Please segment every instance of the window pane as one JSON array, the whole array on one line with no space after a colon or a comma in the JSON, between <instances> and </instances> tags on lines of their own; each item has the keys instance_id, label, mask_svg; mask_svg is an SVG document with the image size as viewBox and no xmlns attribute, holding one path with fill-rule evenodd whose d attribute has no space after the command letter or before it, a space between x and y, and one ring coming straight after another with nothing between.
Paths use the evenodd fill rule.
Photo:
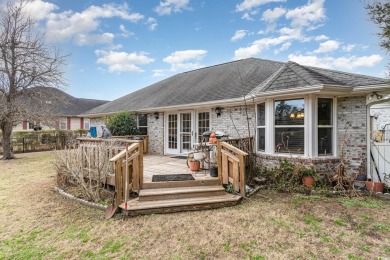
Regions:
<instances>
[{"instance_id":1,"label":"window pane","mask_svg":"<svg viewBox=\"0 0 390 260\"><path fill-rule=\"evenodd\" d=\"M201 142L202 140L202 134L205 132L210 130L209 127L210 123L209 118L209 112L200 112L202 113L198 113L198 141Z\"/></svg>"},{"instance_id":2,"label":"window pane","mask_svg":"<svg viewBox=\"0 0 390 260\"><path fill-rule=\"evenodd\" d=\"M265 126L265 103L262 103L257 105L257 125L260 126Z\"/></svg>"},{"instance_id":3,"label":"window pane","mask_svg":"<svg viewBox=\"0 0 390 260\"><path fill-rule=\"evenodd\" d=\"M280 153L284 153L303 154L304 152L304 128L299 127L293 128L284 127L282 128L275 128L275 152Z\"/></svg>"},{"instance_id":4,"label":"window pane","mask_svg":"<svg viewBox=\"0 0 390 260\"><path fill-rule=\"evenodd\" d=\"M304 125L304 99L298 99L294 100L289 100L275 101L275 125Z\"/></svg>"},{"instance_id":5,"label":"window pane","mask_svg":"<svg viewBox=\"0 0 390 260\"><path fill-rule=\"evenodd\" d=\"M318 125L333 125L332 121L332 110L333 100L331 99L318 99Z\"/></svg>"},{"instance_id":6,"label":"window pane","mask_svg":"<svg viewBox=\"0 0 390 260\"><path fill-rule=\"evenodd\" d=\"M145 114L139 114L138 117L138 125L141 126L147 126L147 115Z\"/></svg>"},{"instance_id":7,"label":"window pane","mask_svg":"<svg viewBox=\"0 0 390 260\"><path fill-rule=\"evenodd\" d=\"M140 135L147 135L147 127L139 127L139 129L138 129L140 133Z\"/></svg>"},{"instance_id":8,"label":"window pane","mask_svg":"<svg viewBox=\"0 0 390 260\"><path fill-rule=\"evenodd\" d=\"M258 128L257 131L257 150L260 151L264 151L265 149L265 128Z\"/></svg>"},{"instance_id":9,"label":"window pane","mask_svg":"<svg viewBox=\"0 0 390 260\"><path fill-rule=\"evenodd\" d=\"M329 128L318 128L318 155L332 155L332 150L333 152L332 145L332 132L333 128Z\"/></svg>"}]
</instances>

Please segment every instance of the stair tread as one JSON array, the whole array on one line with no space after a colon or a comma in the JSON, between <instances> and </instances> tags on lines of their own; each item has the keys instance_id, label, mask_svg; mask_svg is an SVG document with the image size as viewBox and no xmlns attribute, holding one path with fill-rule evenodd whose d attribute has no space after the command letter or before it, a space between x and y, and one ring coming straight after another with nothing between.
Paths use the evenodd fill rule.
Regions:
<instances>
[{"instance_id":1,"label":"stair tread","mask_svg":"<svg viewBox=\"0 0 390 260\"><path fill-rule=\"evenodd\" d=\"M141 202L137 199L128 202L127 209L129 211L135 210L150 209L164 208L173 207L185 206L196 205L215 203L234 202L238 202L241 198L241 196L229 194L227 193L224 195L204 197L199 197L180 199L174 199L155 201L143 201ZM125 203L123 203L119 207L125 210Z\"/></svg>"},{"instance_id":2,"label":"stair tread","mask_svg":"<svg viewBox=\"0 0 390 260\"><path fill-rule=\"evenodd\" d=\"M224 191L224 188L221 186L196 186L192 187L185 187L167 188L151 189L141 190L139 195L140 197L149 196L167 195L176 194L177 194L200 193L218 191Z\"/></svg>"}]
</instances>

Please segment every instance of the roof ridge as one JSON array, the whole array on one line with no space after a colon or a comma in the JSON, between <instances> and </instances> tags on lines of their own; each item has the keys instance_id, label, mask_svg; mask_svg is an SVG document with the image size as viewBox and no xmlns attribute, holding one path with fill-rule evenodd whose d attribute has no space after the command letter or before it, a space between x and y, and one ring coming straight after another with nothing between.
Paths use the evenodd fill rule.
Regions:
<instances>
[{"instance_id":1,"label":"roof ridge","mask_svg":"<svg viewBox=\"0 0 390 260\"><path fill-rule=\"evenodd\" d=\"M305 82L309 85L323 84L321 82L310 75L306 69L301 65L297 63L292 61L288 61L286 64L288 68L289 68L299 77ZM306 79L303 75L301 75L302 72L298 71L298 69L299 69L303 70L303 73L305 73L310 80L310 81ZM314 82L315 82L315 84L311 83ZM311 81L313 82L310 82Z\"/></svg>"},{"instance_id":2,"label":"roof ridge","mask_svg":"<svg viewBox=\"0 0 390 260\"><path fill-rule=\"evenodd\" d=\"M268 78L263 82L261 83L250 92L250 94L259 92L263 92L269 88L269 87L287 68L287 63L283 63L285 64L280 68Z\"/></svg>"},{"instance_id":3,"label":"roof ridge","mask_svg":"<svg viewBox=\"0 0 390 260\"><path fill-rule=\"evenodd\" d=\"M339 81L333 78L318 72L314 70L309 67L302 65L292 61L287 62L294 65L294 66L298 66L300 69L304 70L310 79L317 84L325 84L312 76L311 73L313 73L317 75L327 79L336 83L340 85L345 85L345 83ZM311 85L314 85L299 74L299 73L295 71L293 67L291 66L290 68L300 77L306 82ZM310 73L307 73L308 72Z\"/></svg>"}]
</instances>

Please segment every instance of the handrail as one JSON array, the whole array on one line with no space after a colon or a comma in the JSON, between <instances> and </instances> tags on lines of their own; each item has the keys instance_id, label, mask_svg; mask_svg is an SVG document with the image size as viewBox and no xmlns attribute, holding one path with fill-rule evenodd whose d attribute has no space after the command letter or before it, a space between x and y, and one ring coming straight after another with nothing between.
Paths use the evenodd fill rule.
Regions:
<instances>
[{"instance_id":1,"label":"handrail","mask_svg":"<svg viewBox=\"0 0 390 260\"><path fill-rule=\"evenodd\" d=\"M217 143L218 171L218 175L220 184L227 184L232 183L235 191L240 193L242 196L246 196L245 184L245 157L249 154L232 145L227 143L222 140L218 140Z\"/></svg>"},{"instance_id":2,"label":"handrail","mask_svg":"<svg viewBox=\"0 0 390 260\"><path fill-rule=\"evenodd\" d=\"M138 148L139 143L137 142L138 143L134 143L129 147L128 148L127 152L126 149L123 150L117 154L108 161L113 162L114 162L126 156L126 152L130 153L136 149Z\"/></svg>"}]
</instances>

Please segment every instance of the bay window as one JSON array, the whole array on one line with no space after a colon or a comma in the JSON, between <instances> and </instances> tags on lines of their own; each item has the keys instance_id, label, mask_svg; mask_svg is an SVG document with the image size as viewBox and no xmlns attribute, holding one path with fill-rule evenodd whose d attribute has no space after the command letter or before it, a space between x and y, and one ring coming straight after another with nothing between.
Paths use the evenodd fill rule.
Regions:
<instances>
[{"instance_id":1,"label":"bay window","mask_svg":"<svg viewBox=\"0 0 390 260\"><path fill-rule=\"evenodd\" d=\"M320 156L333 155L333 99L327 98L318 98L318 126L318 155Z\"/></svg>"},{"instance_id":2,"label":"bay window","mask_svg":"<svg viewBox=\"0 0 390 260\"><path fill-rule=\"evenodd\" d=\"M281 153L304 154L304 142L305 138L304 121L305 114L304 107L304 99L295 99L293 100L278 100L274 102L274 118L275 140L274 148L276 153Z\"/></svg>"},{"instance_id":3,"label":"bay window","mask_svg":"<svg viewBox=\"0 0 390 260\"><path fill-rule=\"evenodd\" d=\"M260 151L265 151L265 103L262 103L257 105L257 150Z\"/></svg>"}]
</instances>

